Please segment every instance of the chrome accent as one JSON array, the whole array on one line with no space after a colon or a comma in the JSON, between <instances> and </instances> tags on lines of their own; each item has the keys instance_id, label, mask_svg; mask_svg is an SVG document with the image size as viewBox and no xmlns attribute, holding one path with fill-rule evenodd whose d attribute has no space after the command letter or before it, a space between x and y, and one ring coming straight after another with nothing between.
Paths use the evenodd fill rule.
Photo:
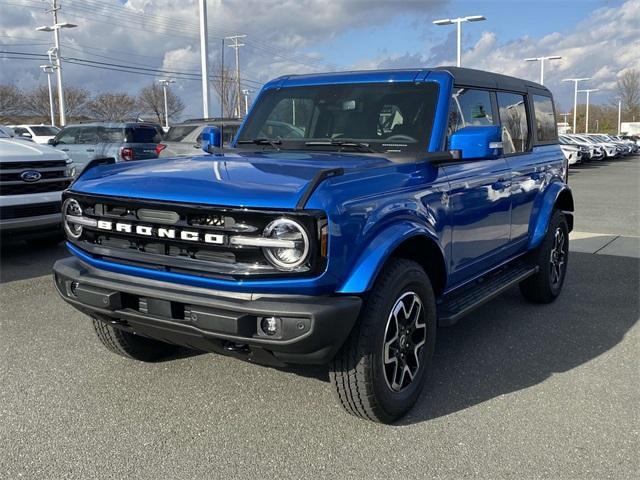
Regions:
<instances>
[{"instance_id":1,"label":"chrome accent","mask_svg":"<svg viewBox=\"0 0 640 480\"><path fill-rule=\"evenodd\" d=\"M264 248L296 248L296 242L291 240L275 239L260 237L233 236L229 239L231 245L246 246L250 246Z\"/></svg>"},{"instance_id":2,"label":"chrome accent","mask_svg":"<svg viewBox=\"0 0 640 480\"><path fill-rule=\"evenodd\" d=\"M98 223L97 220L82 216L71 216L65 215L65 220L72 223L84 226L96 228Z\"/></svg>"},{"instance_id":3,"label":"chrome accent","mask_svg":"<svg viewBox=\"0 0 640 480\"><path fill-rule=\"evenodd\" d=\"M263 237L268 237L278 224L284 223L292 226L300 232L303 244L303 252L299 260L292 264L287 264L276 257L270 248L296 248L295 241L290 240L276 239L293 243L293 245L288 247L265 247L264 252L266 257L273 265L281 270L286 271L294 270L304 264L308 256L310 248L310 242L306 231L302 225L295 221L287 218L280 218L273 221L266 226L263 233Z\"/></svg>"}]
</instances>

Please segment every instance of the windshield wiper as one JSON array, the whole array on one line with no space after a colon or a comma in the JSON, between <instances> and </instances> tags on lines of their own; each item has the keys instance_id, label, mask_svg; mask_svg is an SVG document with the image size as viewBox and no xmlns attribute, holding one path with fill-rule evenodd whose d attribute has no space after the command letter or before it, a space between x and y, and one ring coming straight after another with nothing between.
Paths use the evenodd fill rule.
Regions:
<instances>
[{"instance_id":1,"label":"windshield wiper","mask_svg":"<svg viewBox=\"0 0 640 480\"><path fill-rule=\"evenodd\" d=\"M328 141L311 141L305 142L305 146L332 146L339 147L338 150L340 152L347 148L353 148L359 151L371 153L375 153L375 151L366 143L347 140L334 140L336 139Z\"/></svg>"},{"instance_id":2,"label":"windshield wiper","mask_svg":"<svg viewBox=\"0 0 640 480\"><path fill-rule=\"evenodd\" d=\"M279 145L282 144L281 140L274 139L263 137L258 138L247 140L238 140L237 143L240 144L248 144L265 145L269 145L275 149L275 150L280 151Z\"/></svg>"}]
</instances>

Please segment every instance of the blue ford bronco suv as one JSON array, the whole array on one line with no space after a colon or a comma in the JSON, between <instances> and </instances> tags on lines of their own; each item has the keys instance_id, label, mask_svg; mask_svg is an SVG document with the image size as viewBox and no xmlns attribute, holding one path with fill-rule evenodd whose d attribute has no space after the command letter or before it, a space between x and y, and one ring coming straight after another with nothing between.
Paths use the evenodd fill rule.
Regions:
<instances>
[{"instance_id":1,"label":"blue ford bronco suv","mask_svg":"<svg viewBox=\"0 0 640 480\"><path fill-rule=\"evenodd\" d=\"M573 198L567 183L567 166L558 143L552 95L545 87L532 82L471 69L445 67L432 69L350 72L279 77L265 85L229 149L220 148L220 130L209 126L202 137L206 155L88 167L64 194L63 217L71 256L54 264L55 283L62 298L91 318L98 337L109 350L134 359L153 362L182 346L223 353L274 366L330 363L330 380L343 407L352 414L375 421L392 422L408 411L420 396L434 351L437 326L449 325L517 283L526 300L549 304L560 294L567 270L569 232L572 228Z\"/></svg>"}]
</instances>

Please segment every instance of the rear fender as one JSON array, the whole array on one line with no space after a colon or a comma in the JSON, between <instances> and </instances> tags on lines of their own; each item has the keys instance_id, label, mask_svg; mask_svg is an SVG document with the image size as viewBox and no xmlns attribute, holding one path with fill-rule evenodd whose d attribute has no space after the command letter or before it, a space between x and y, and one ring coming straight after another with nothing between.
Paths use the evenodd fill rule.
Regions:
<instances>
[{"instance_id":1,"label":"rear fender","mask_svg":"<svg viewBox=\"0 0 640 480\"><path fill-rule=\"evenodd\" d=\"M338 288L338 293L351 294L363 293L370 289L383 266L396 249L400 245L410 238L418 236L425 236L432 240L439 245L438 237L424 225L410 221L403 221L391 225L380 231L367 246L359 257L343 284Z\"/></svg>"},{"instance_id":2,"label":"rear fender","mask_svg":"<svg viewBox=\"0 0 640 480\"><path fill-rule=\"evenodd\" d=\"M567 215L567 219L569 226L569 231L573 230L573 219L574 203L572 193L570 187L563 183L559 182L553 182L545 189L544 193L537 201L532 213L532 218L530 227L530 231L533 232L529 239L528 249L536 248L542 241L546 233L549 222L554 209L558 209L562 211Z\"/></svg>"}]
</instances>

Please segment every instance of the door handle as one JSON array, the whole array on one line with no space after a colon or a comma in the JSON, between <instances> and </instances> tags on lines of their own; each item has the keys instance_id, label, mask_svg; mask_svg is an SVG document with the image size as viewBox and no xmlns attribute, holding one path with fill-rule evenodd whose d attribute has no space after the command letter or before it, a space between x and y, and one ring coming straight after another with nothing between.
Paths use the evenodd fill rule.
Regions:
<instances>
[{"instance_id":1,"label":"door handle","mask_svg":"<svg viewBox=\"0 0 640 480\"><path fill-rule=\"evenodd\" d=\"M94 149L86 149L87 152L93 152L96 150Z\"/></svg>"},{"instance_id":2,"label":"door handle","mask_svg":"<svg viewBox=\"0 0 640 480\"><path fill-rule=\"evenodd\" d=\"M60 150L67 152L70 150L67 148L63 148Z\"/></svg>"}]
</instances>

